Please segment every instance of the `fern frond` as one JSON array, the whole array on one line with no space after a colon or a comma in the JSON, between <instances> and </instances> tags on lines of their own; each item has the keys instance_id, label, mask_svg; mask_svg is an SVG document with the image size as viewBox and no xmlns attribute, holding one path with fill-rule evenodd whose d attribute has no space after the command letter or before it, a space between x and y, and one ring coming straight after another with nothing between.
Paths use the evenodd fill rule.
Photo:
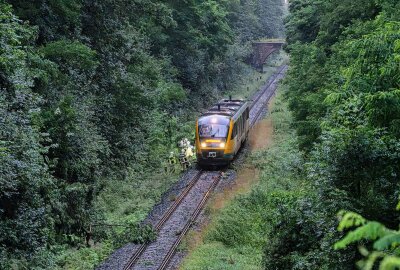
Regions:
<instances>
[{"instance_id":1,"label":"fern frond","mask_svg":"<svg viewBox=\"0 0 400 270\"><path fill-rule=\"evenodd\" d=\"M378 222L373 221L367 223L360 227L359 227L353 231L349 232L345 237L334 245L334 249L341 249L345 248L350 244L359 241L363 239L370 240L374 240L380 237L384 236L389 232L387 228Z\"/></svg>"},{"instance_id":2,"label":"fern frond","mask_svg":"<svg viewBox=\"0 0 400 270\"><path fill-rule=\"evenodd\" d=\"M335 92L327 95L324 101L325 104L330 105L340 104L342 101L343 100L347 97L347 93L343 92Z\"/></svg>"},{"instance_id":3,"label":"fern frond","mask_svg":"<svg viewBox=\"0 0 400 270\"><path fill-rule=\"evenodd\" d=\"M368 221L360 215L356 213L352 212L345 211L341 210L338 214L341 220L339 225L338 228L339 231L342 231L349 228L353 227L357 227L363 225Z\"/></svg>"},{"instance_id":4,"label":"fern frond","mask_svg":"<svg viewBox=\"0 0 400 270\"><path fill-rule=\"evenodd\" d=\"M358 265L359 265L361 269L366 270L372 270L377 259L384 257L384 254L380 252L372 252L366 259L359 262Z\"/></svg>"},{"instance_id":5,"label":"fern frond","mask_svg":"<svg viewBox=\"0 0 400 270\"><path fill-rule=\"evenodd\" d=\"M389 256L385 256L380 265L380 270L399 270L400 268L400 259L399 257Z\"/></svg>"},{"instance_id":6,"label":"fern frond","mask_svg":"<svg viewBox=\"0 0 400 270\"><path fill-rule=\"evenodd\" d=\"M375 242L373 246L375 250L383 250L396 247L396 246L400 245L400 232L395 232L393 231L386 235L381 238Z\"/></svg>"}]
</instances>

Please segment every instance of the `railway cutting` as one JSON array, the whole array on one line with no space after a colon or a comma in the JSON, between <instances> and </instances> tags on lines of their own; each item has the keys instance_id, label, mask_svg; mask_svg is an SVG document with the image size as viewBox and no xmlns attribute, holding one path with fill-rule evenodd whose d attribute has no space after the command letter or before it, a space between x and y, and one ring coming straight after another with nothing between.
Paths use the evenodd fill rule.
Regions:
<instances>
[{"instance_id":1,"label":"railway cutting","mask_svg":"<svg viewBox=\"0 0 400 270\"><path fill-rule=\"evenodd\" d=\"M174 201L158 220L154 226L158 234L157 239L152 243L140 245L129 245L120 250L121 255L119 256L117 251L112 259L117 260L118 264L107 262L98 268L98 270L102 269L140 270L167 269L181 241L201 212L208 199L221 179L222 171L209 171L201 169L191 173L190 179ZM266 109L266 105L274 94L279 82L284 76L288 67L284 64L278 70L258 92L253 96L249 111L250 127L254 126Z\"/></svg>"}]
</instances>

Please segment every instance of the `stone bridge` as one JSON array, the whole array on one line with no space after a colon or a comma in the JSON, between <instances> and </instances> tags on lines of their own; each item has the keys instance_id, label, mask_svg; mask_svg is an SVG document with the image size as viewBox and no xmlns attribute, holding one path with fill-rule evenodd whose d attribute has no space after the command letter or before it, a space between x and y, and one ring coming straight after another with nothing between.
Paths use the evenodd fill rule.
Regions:
<instances>
[{"instance_id":1,"label":"stone bridge","mask_svg":"<svg viewBox=\"0 0 400 270\"><path fill-rule=\"evenodd\" d=\"M251 61L250 61L252 66L257 69L262 69L263 66L266 62L268 58L273 52L278 51L282 48L283 44L285 44L285 40L281 39L278 39L274 40L270 40L253 42L252 46L253 48L253 52L251 57Z\"/></svg>"}]
</instances>

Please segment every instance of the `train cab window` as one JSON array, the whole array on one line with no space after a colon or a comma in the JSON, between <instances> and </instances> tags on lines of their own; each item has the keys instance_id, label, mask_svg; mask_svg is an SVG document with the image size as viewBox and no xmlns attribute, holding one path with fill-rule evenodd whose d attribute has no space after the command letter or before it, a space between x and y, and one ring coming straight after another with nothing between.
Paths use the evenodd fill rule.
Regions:
<instances>
[{"instance_id":1,"label":"train cab window","mask_svg":"<svg viewBox=\"0 0 400 270\"><path fill-rule=\"evenodd\" d=\"M228 134L229 128L229 119L225 117L216 115L217 116L209 116L203 117L199 119L199 124L198 128L199 132L199 137L202 138L226 138Z\"/></svg>"},{"instance_id":2,"label":"train cab window","mask_svg":"<svg viewBox=\"0 0 400 270\"><path fill-rule=\"evenodd\" d=\"M228 126L226 125L212 124L202 124L204 125L199 125L199 136L203 138L207 137L209 138L214 137L219 138L223 138L227 136L228 128Z\"/></svg>"}]
</instances>

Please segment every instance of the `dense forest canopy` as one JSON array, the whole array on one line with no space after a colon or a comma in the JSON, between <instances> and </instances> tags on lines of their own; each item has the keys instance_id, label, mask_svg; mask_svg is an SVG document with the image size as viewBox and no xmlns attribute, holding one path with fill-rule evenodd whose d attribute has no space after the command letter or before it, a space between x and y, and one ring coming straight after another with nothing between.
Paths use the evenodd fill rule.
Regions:
<instances>
[{"instance_id":1,"label":"dense forest canopy","mask_svg":"<svg viewBox=\"0 0 400 270\"><path fill-rule=\"evenodd\" d=\"M239 79L249 52L249 42L262 37L282 37L282 2L278 0L247 0L243 1L209 0L204 1L144 0L123 1L50 0L29 1L23 0L0 1L0 243L0 268L7 269L20 258L28 259L24 267L45 268L52 264L51 259L43 259L54 244L65 243L74 245L76 237L81 237L91 221L102 216L93 207L93 201L101 191L100 179L125 178L127 168L139 172L158 167L161 160L175 142L178 122L186 120L187 112L201 108L231 88Z\"/></svg>"}]
</instances>

